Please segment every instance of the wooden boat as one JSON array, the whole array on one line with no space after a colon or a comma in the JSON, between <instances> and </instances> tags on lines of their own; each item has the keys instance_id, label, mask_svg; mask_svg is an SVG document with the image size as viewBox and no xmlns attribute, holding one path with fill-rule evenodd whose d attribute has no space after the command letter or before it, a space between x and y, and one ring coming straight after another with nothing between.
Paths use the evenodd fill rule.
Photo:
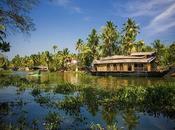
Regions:
<instances>
[{"instance_id":1,"label":"wooden boat","mask_svg":"<svg viewBox=\"0 0 175 130\"><path fill-rule=\"evenodd\" d=\"M92 66L92 70L89 72L93 75L100 76L128 76L147 77L162 77L166 75L170 75L175 72L175 66L174 68L172 67L166 70L159 71L159 70L155 61L156 59L156 57L155 52L134 52L136 53L131 53L131 54L126 56L124 55L115 55L101 58L97 60L94 60Z\"/></svg>"}]
</instances>

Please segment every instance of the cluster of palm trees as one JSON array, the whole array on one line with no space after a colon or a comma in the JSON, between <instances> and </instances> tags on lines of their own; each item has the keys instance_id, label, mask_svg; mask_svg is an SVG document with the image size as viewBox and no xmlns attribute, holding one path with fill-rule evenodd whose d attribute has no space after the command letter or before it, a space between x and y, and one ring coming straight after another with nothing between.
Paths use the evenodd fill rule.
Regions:
<instances>
[{"instance_id":1,"label":"cluster of palm trees","mask_svg":"<svg viewBox=\"0 0 175 130\"><path fill-rule=\"evenodd\" d=\"M76 49L78 52L78 56L77 56L81 66L90 66L93 60L95 59L99 59L100 57L104 57L114 55L130 55L131 52L138 52L153 51L157 52L157 61L158 65L165 66L171 62L173 61L175 53L171 54L169 50L170 48L169 46L165 46L160 40L156 40L150 45L146 45L144 41L145 40L137 40L137 36L140 32L139 33L140 28L133 19L129 18L128 18L126 22L123 25L121 32L119 30L117 26L111 21L107 21L105 26L102 29L100 33L99 33L94 29L92 29L91 33L87 36L87 40L85 43L82 39L78 39L76 43ZM172 44L173 48L175 45Z\"/></svg>"},{"instance_id":2,"label":"cluster of palm trees","mask_svg":"<svg viewBox=\"0 0 175 130\"><path fill-rule=\"evenodd\" d=\"M53 53L48 52L50 51L45 51L37 54L33 54L29 56L20 57L19 55L16 55L11 61L7 62L7 60L1 60L3 63L0 62L0 67L4 66L17 67L29 67L42 65L47 66L50 70L55 71L62 69L69 69L73 70L77 67L82 68L91 66L94 59L99 59L100 57L104 57L114 55L128 55L132 52L151 51L155 51L157 56L156 61L159 66L166 66L175 63L175 42L168 46L165 46L160 40L156 40L150 45L146 45L143 40L137 40L137 36L139 33L139 27L133 19L128 18L126 22L123 25L122 31L120 32L117 26L111 21L107 21L105 26L104 26L99 34L94 28L88 36L85 42L80 38L76 43L76 48L75 48L78 52L78 54L70 53L67 47L62 50L58 50L58 46L56 45L53 46ZM3 27L0 26L0 47L1 52L9 51L9 46L6 44L1 44L3 41ZM72 59L77 59L78 63L76 67L66 63Z\"/></svg>"},{"instance_id":3,"label":"cluster of palm trees","mask_svg":"<svg viewBox=\"0 0 175 130\"><path fill-rule=\"evenodd\" d=\"M41 66L46 66L48 67L50 71L56 71L62 69L68 69L71 67L67 64L67 60L70 60L76 58L76 55L71 53L70 52L67 47L62 50L57 50L58 47L55 45L54 44L53 49L54 52L52 53L48 51L40 52L37 54L33 54L29 56L26 56L22 57L18 55L17 55L9 62L9 66L12 67L31 67L38 66L43 65Z\"/></svg>"},{"instance_id":4,"label":"cluster of palm trees","mask_svg":"<svg viewBox=\"0 0 175 130\"><path fill-rule=\"evenodd\" d=\"M102 29L101 33L99 35L95 29L92 29L91 33L88 36L87 41L85 44L82 39L78 39L77 43L76 44L76 49L78 52L78 57L82 64L87 66L91 64L94 59L99 59L97 58L102 57L109 56L117 54L122 54L126 55L130 54L133 49L136 48L135 50L138 51L143 51L144 45L144 41L136 41L136 37L139 32L139 27L134 20L133 20L129 18L123 26L122 32L120 33L116 25L111 21L107 21L105 26Z\"/></svg>"}]
</instances>

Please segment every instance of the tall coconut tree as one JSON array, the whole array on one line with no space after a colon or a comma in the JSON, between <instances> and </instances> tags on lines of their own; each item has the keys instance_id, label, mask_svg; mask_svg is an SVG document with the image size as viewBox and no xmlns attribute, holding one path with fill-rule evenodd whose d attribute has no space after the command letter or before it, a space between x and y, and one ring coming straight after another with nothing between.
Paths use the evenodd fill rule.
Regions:
<instances>
[{"instance_id":1,"label":"tall coconut tree","mask_svg":"<svg viewBox=\"0 0 175 130\"><path fill-rule=\"evenodd\" d=\"M33 62L33 66L39 65L39 55L33 54L30 56L30 58Z\"/></svg>"},{"instance_id":2,"label":"tall coconut tree","mask_svg":"<svg viewBox=\"0 0 175 130\"><path fill-rule=\"evenodd\" d=\"M44 58L48 68L50 68L50 63L52 60L51 53L50 55L49 51L45 51L44 54Z\"/></svg>"},{"instance_id":3,"label":"tall coconut tree","mask_svg":"<svg viewBox=\"0 0 175 130\"><path fill-rule=\"evenodd\" d=\"M91 32L88 36L87 41L87 43L88 41L87 46L89 46L90 50L91 48L92 54L93 59L92 60L95 58L96 60L97 58L97 54L98 56L97 52L98 54L97 48L99 44L99 37L96 30L94 29L93 28Z\"/></svg>"},{"instance_id":4,"label":"tall coconut tree","mask_svg":"<svg viewBox=\"0 0 175 130\"><path fill-rule=\"evenodd\" d=\"M55 52L58 47L57 45L53 45L53 46L54 54Z\"/></svg>"},{"instance_id":5,"label":"tall coconut tree","mask_svg":"<svg viewBox=\"0 0 175 130\"><path fill-rule=\"evenodd\" d=\"M156 40L152 43L153 47L153 48L156 53L156 63L160 66L162 66L165 59L164 60L166 53L166 48L163 43L162 44L160 40Z\"/></svg>"},{"instance_id":6,"label":"tall coconut tree","mask_svg":"<svg viewBox=\"0 0 175 130\"><path fill-rule=\"evenodd\" d=\"M82 43L83 45L83 40L79 38L77 42L76 43L76 50L79 52L81 49Z\"/></svg>"},{"instance_id":7,"label":"tall coconut tree","mask_svg":"<svg viewBox=\"0 0 175 130\"><path fill-rule=\"evenodd\" d=\"M132 130L136 128L138 123L139 123L139 118L135 113L133 109L128 109L124 112L123 117L124 121L126 125L128 128L128 130Z\"/></svg>"},{"instance_id":8,"label":"tall coconut tree","mask_svg":"<svg viewBox=\"0 0 175 130\"><path fill-rule=\"evenodd\" d=\"M139 32L139 27L133 19L129 18L128 19L123 25L124 26L122 30L122 41L123 53L127 55L130 54L132 49L134 45L134 43Z\"/></svg>"},{"instance_id":9,"label":"tall coconut tree","mask_svg":"<svg viewBox=\"0 0 175 130\"><path fill-rule=\"evenodd\" d=\"M92 51L88 45L87 44L83 44L81 48L80 55L80 61L81 61L83 66L90 66L92 62L92 56L91 58L92 54Z\"/></svg>"},{"instance_id":10,"label":"tall coconut tree","mask_svg":"<svg viewBox=\"0 0 175 130\"><path fill-rule=\"evenodd\" d=\"M119 37L119 34L117 30L117 26L111 21L107 21L107 22L105 26L102 30L102 32L101 36L103 44L103 48L105 56L112 56L110 55L114 54L116 48L116 44Z\"/></svg>"},{"instance_id":11,"label":"tall coconut tree","mask_svg":"<svg viewBox=\"0 0 175 130\"><path fill-rule=\"evenodd\" d=\"M168 50L169 52L169 63L171 64L175 64L175 41L174 43L170 45Z\"/></svg>"},{"instance_id":12,"label":"tall coconut tree","mask_svg":"<svg viewBox=\"0 0 175 130\"><path fill-rule=\"evenodd\" d=\"M144 46L144 41L142 40L135 42L134 46L136 51L137 52L141 52L143 50Z\"/></svg>"}]
</instances>

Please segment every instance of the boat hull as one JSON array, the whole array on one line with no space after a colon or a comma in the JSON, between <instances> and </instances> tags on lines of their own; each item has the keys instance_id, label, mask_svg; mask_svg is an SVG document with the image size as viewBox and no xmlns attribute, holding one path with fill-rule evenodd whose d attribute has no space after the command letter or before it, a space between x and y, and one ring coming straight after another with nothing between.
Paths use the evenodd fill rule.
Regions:
<instances>
[{"instance_id":1,"label":"boat hull","mask_svg":"<svg viewBox=\"0 0 175 130\"><path fill-rule=\"evenodd\" d=\"M109 71L110 72L102 71L91 71L91 74L95 76L108 76L123 77L129 76L134 77L161 77L165 76L168 72L168 70L160 72L159 71L145 72L123 72Z\"/></svg>"}]
</instances>

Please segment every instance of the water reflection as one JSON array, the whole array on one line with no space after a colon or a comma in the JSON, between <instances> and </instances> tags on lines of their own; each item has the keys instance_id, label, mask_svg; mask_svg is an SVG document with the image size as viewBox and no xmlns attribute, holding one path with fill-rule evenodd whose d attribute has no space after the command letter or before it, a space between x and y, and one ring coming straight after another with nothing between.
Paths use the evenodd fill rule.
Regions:
<instances>
[{"instance_id":1,"label":"water reflection","mask_svg":"<svg viewBox=\"0 0 175 130\"><path fill-rule=\"evenodd\" d=\"M175 85L174 79L165 79L131 78L95 77L78 73L45 73L41 76L37 77L27 76L27 78L15 76L1 77L0 80L0 99L7 99L10 101L0 100L0 128L3 128L3 125L9 122L14 125L18 124L19 128L28 129L28 128L51 129L90 129L92 124L94 123L93 128L99 127L107 129L108 128L121 128L130 130L137 129L142 129L146 128L151 129L162 129L157 126L163 121L167 122L162 126L166 129L172 129L175 125ZM4 87L7 87L11 92L11 96L6 96ZM150 122L149 127L146 126L146 120L151 120L154 122ZM13 86L17 89L12 89L11 86ZM143 116L144 113L147 117ZM19 120L15 119L19 118ZM17 114L10 114L15 113Z\"/></svg>"},{"instance_id":2,"label":"water reflection","mask_svg":"<svg viewBox=\"0 0 175 130\"><path fill-rule=\"evenodd\" d=\"M31 80L36 81L39 83L50 83L48 84L54 83L52 84L59 83L68 82L74 84L85 84L95 86L101 86L105 88L114 88L130 86L149 86L157 84L170 84L175 82L175 78L152 78L134 77L103 77L91 76L87 74L78 73L72 72L57 72L55 73L42 73L42 76L35 77L33 76L27 76L27 79Z\"/></svg>"}]
</instances>

